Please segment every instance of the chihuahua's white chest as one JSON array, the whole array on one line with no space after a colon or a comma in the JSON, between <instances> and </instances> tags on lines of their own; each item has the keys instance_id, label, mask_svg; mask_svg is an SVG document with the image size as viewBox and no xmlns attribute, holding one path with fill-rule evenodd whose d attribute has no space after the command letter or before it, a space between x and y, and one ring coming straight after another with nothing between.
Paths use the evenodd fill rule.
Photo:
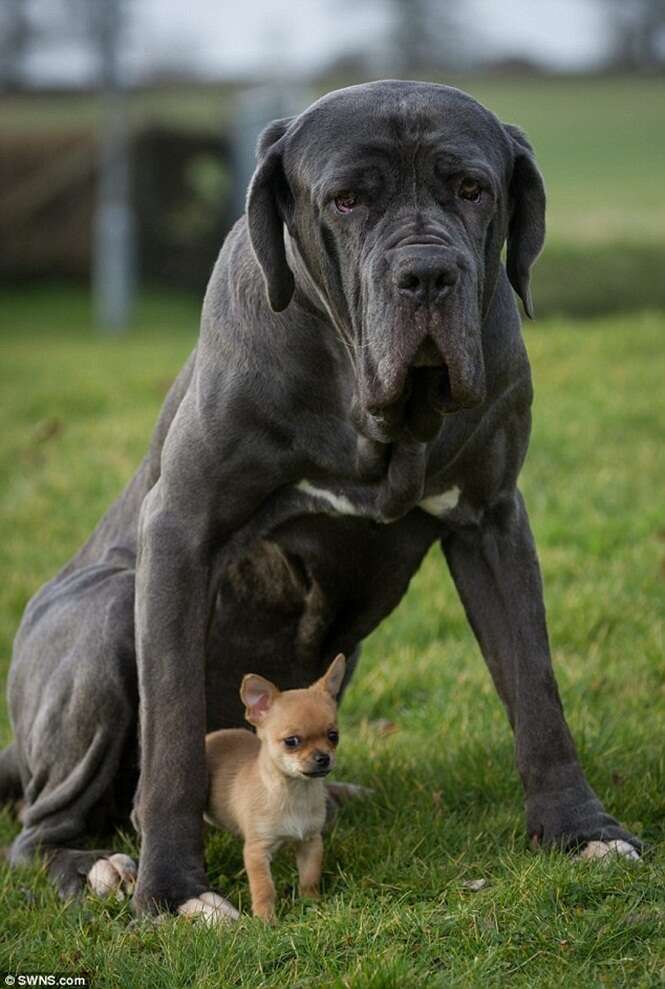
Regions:
<instances>
[{"instance_id":1,"label":"chihuahua's white chest","mask_svg":"<svg viewBox=\"0 0 665 989\"><path fill-rule=\"evenodd\" d=\"M325 789L322 781L312 780L302 784L298 781L293 787L289 786L279 797L270 809L270 820L263 823L259 830L263 832L265 838L280 844L287 841L301 842L321 832L325 821Z\"/></svg>"},{"instance_id":2,"label":"chihuahua's white chest","mask_svg":"<svg viewBox=\"0 0 665 989\"><path fill-rule=\"evenodd\" d=\"M325 813L322 813L302 815L297 812L293 812L285 815L282 820L280 829L282 833L280 837L286 840L304 841L321 831L325 820Z\"/></svg>"}]
</instances>

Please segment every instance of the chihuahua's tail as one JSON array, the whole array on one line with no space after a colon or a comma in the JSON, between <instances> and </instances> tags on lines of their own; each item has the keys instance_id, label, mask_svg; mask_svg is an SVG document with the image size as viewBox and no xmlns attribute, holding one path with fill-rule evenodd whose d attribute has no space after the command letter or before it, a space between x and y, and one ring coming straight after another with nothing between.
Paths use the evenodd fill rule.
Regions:
<instances>
[{"instance_id":1,"label":"chihuahua's tail","mask_svg":"<svg viewBox=\"0 0 665 989\"><path fill-rule=\"evenodd\" d=\"M0 752L0 805L20 799L23 793L15 741Z\"/></svg>"},{"instance_id":2,"label":"chihuahua's tail","mask_svg":"<svg viewBox=\"0 0 665 989\"><path fill-rule=\"evenodd\" d=\"M357 783L326 783L326 800L328 812L327 819L330 820L336 816L338 809L351 800L365 800L373 794L375 790L371 790L366 786L361 786Z\"/></svg>"}]
</instances>

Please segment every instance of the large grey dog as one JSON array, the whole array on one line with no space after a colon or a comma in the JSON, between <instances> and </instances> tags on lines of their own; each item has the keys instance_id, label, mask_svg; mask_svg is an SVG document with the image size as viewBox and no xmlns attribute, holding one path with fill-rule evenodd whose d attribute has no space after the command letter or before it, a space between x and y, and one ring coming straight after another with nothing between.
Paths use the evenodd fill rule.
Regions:
<instances>
[{"instance_id":1,"label":"large grey dog","mask_svg":"<svg viewBox=\"0 0 665 989\"><path fill-rule=\"evenodd\" d=\"M532 386L512 285L530 315L529 271L543 244L546 195L527 138L456 88L417 82L383 81L332 92L295 118L275 121L262 134L246 212L225 241L204 301L200 341L166 398L147 457L81 551L29 604L17 636L8 692L16 740L2 755L0 778L4 797L24 795L23 828L9 855L19 863L41 850L63 895L76 891L100 853L76 850L84 837L112 819L126 819L133 802L143 835L135 903L139 909L180 909L184 903L212 903L203 862L202 815L206 793L204 732L243 723L237 687L245 671L261 673L288 689L313 681L339 651L357 660L360 643L399 602L428 548L438 540L515 733L517 766L525 789L527 833L542 844L573 848L597 839L635 855L640 843L608 816L583 775L561 706L551 665L539 568L524 503L516 485L529 439Z\"/></svg>"}]
</instances>

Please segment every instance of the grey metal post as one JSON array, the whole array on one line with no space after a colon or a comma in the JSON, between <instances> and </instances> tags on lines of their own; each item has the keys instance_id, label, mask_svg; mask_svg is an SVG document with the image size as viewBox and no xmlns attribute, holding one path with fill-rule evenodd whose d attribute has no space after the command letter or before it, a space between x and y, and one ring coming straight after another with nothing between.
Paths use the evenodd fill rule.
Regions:
<instances>
[{"instance_id":1,"label":"grey metal post","mask_svg":"<svg viewBox=\"0 0 665 989\"><path fill-rule=\"evenodd\" d=\"M121 38L123 0L94 0L93 28L101 63L101 102L97 196L94 226L92 283L96 324L106 332L119 332L126 329L131 313L136 281L135 228L130 198L130 131L127 94L120 72L119 57Z\"/></svg>"},{"instance_id":2,"label":"grey metal post","mask_svg":"<svg viewBox=\"0 0 665 989\"><path fill-rule=\"evenodd\" d=\"M232 154L233 170L232 201L234 218L240 216L244 210L246 193L256 163L255 154L258 137L265 126L274 119L299 113L308 103L308 93L301 88L281 82L269 85L253 87L239 95L232 131Z\"/></svg>"},{"instance_id":3,"label":"grey metal post","mask_svg":"<svg viewBox=\"0 0 665 989\"><path fill-rule=\"evenodd\" d=\"M30 45L31 35L30 24L28 19L25 0L4 0L3 9L0 13L0 87L11 91L21 89L24 83L24 60Z\"/></svg>"}]
</instances>

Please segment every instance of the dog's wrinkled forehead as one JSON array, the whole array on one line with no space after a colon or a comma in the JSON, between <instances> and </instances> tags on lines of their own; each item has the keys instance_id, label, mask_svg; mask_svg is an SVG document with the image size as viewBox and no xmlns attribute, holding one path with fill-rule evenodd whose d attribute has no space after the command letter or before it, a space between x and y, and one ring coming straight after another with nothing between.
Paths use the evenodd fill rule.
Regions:
<instances>
[{"instance_id":1,"label":"dog's wrinkled forehead","mask_svg":"<svg viewBox=\"0 0 665 989\"><path fill-rule=\"evenodd\" d=\"M350 87L327 95L315 103L295 120L286 143L284 160L287 172L294 180L315 188L337 173L386 160L394 167L411 165L415 154L449 154L463 162L483 162L501 178L509 171L513 156L510 140L499 120L473 98L455 88L436 84L389 81Z\"/></svg>"}]
</instances>

